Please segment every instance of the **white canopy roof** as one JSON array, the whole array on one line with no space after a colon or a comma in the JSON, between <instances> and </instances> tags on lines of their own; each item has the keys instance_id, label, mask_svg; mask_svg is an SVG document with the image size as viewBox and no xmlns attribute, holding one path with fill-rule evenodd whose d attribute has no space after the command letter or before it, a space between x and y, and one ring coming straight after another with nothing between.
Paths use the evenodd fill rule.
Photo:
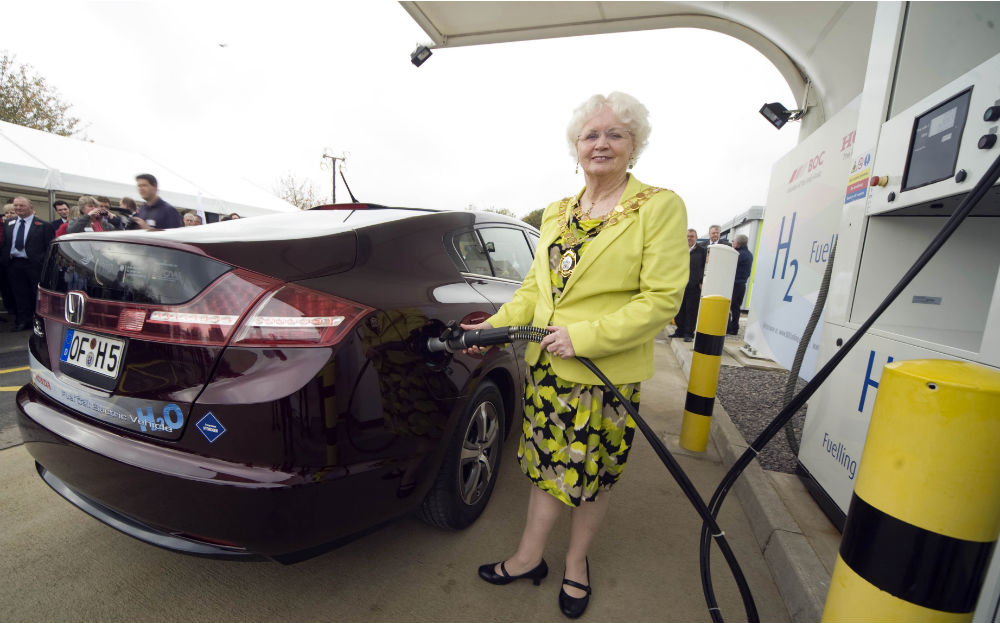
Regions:
<instances>
[{"instance_id":1,"label":"white canopy roof","mask_svg":"<svg viewBox=\"0 0 1000 623\"><path fill-rule=\"evenodd\" d=\"M237 212L244 216L282 212L299 212L295 206L246 181L210 173L182 174L143 155L28 128L0 121L0 183L38 189L115 197L136 196L135 175L150 172L157 177L159 196L177 208L198 209L223 214Z\"/></svg>"},{"instance_id":2,"label":"white canopy roof","mask_svg":"<svg viewBox=\"0 0 1000 623\"><path fill-rule=\"evenodd\" d=\"M876 6L876 2L815 2L625 1L621 2L575 1L562 2L540 1L513 2L507 1L432 1L400 1L402 6L433 41L432 47L443 48L548 38L667 28L702 28L733 36L756 49L773 63L787 82L801 108L807 80L812 85L808 103L814 108L803 120L800 139L854 99L862 89Z\"/></svg>"}]
</instances>

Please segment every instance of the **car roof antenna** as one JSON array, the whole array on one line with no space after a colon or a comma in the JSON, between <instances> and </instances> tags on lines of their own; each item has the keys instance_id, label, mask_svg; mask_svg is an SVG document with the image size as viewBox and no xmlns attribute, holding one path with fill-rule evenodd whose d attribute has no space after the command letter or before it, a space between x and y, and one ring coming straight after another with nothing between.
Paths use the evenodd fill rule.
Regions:
<instances>
[{"instance_id":1,"label":"car roof antenna","mask_svg":"<svg viewBox=\"0 0 1000 623\"><path fill-rule=\"evenodd\" d=\"M351 191L351 190L343 173L342 167L339 171L340 175L349 194L352 200L352 203L359 203L358 201Z\"/></svg>"}]
</instances>

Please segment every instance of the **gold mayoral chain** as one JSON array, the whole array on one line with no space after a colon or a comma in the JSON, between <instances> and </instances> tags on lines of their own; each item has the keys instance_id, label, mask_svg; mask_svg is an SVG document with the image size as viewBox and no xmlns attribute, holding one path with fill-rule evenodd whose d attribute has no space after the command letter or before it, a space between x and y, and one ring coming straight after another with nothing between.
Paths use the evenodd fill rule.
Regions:
<instances>
[{"instance_id":1,"label":"gold mayoral chain","mask_svg":"<svg viewBox=\"0 0 1000 623\"><path fill-rule=\"evenodd\" d=\"M571 247L576 247L584 240L590 237L595 236L607 226L612 226L616 224L629 214L636 211L650 198L663 189L656 187L649 187L635 195L625 202L616 206L600 218L601 222L597 227L589 231L586 236L579 238L569 226L569 217L567 213L570 203L576 197L568 197L562 200L559 211L560 232L564 241ZM577 255L574 249L570 248L565 251L561 258L559 269L560 275L565 278L569 277L575 269L577 262ZM590 214L584 215L577 201L574 208L574 212L578 220L583 221Z\"/></svg>"}]
</instances>

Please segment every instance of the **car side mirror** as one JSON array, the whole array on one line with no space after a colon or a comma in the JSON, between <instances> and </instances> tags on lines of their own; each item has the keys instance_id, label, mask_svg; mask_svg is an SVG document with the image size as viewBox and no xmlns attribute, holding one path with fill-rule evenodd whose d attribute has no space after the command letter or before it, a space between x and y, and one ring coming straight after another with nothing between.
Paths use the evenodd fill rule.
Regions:
<instances>
[{"instance_id":1,"label":"car side mirror","mask_svg":"<svg viewBox=\"0 0 1000 623\"><path fill-rule=\"evenodd\" d=\"M490 241L486 243L486 251L491 253L496 251L495 244L494 242Z\"/></svg>"}]
</instances>

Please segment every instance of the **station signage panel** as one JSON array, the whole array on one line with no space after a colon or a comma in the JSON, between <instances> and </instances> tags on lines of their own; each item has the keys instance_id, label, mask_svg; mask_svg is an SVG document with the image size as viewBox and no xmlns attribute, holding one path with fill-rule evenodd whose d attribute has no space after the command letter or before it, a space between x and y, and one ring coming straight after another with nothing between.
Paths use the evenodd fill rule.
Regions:
<instances>
[{"instance_id":1,"label":"station signage panel","mask_svg":"<svg viewBox=\"0 0 1000 623\"><path fill-rule=\"evenodd\" d=\"M775 164L773 168L758 249L746 336L746 341L759 353L791 369L800 339L816 302L823 274L835 243L845 202L845 189L854 167L854 135L857 123L860 100L859 96ZM814 373L820 341L821 318L812 337L799 374L808 381Z\"/></svg>"}]
</instances>

